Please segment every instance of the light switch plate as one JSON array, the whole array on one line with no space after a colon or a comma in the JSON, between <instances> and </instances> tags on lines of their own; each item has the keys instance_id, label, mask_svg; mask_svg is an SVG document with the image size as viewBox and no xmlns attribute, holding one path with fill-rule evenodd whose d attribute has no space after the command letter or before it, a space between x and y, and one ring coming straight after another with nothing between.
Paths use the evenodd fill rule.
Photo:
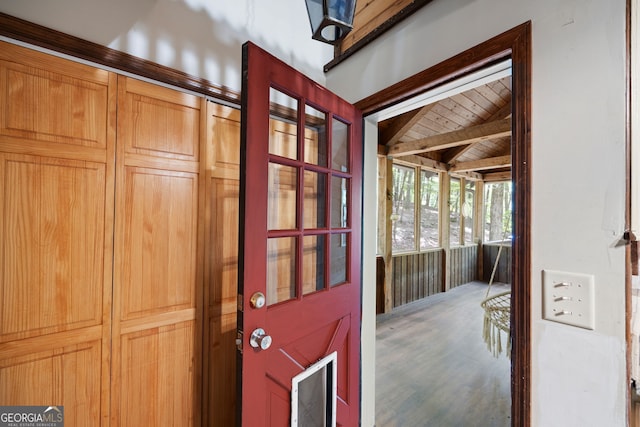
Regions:
<instances>
[{"instance_id":1,"label":"light switch plate","mask_svg":"<svg viewBox=\"0 0 640 427\"><path fill-rule=\"evenodd\" d=\"M543 310L542 316L544 319L593 330L595 326L594 275L547 270L542 270Z\"/></svg>"}]
</instances>

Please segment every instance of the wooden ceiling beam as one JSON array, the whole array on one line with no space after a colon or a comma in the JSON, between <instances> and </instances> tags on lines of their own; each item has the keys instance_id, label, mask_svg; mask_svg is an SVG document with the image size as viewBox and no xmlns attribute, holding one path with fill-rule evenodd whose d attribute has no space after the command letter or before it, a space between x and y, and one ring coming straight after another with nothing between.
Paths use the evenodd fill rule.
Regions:
<instances>
[{"instance_id":1,"label":"wooden ceiling beam","mask_svg":"<svg viewBox=\"0 0 640 427\"><path fill-rule=\"evenodd\" d=\"M489 182L510 181L512 176L512 175L511 171L503 171L501 172L497 172L487 173L483 174L483 179L485 182Z\"/></svg>"},{"instance_id":2,"label":"wooden ceiling beam","mask_svg":"<svg viewBox=\"0 0 640 427\"><path fill-rule=\"evenodd\" d=\"M388 155L392 157L397 157L445 149L470 144L478 141L482 141L511 135L511 118L490 122L424 138L418 140L400 143L390 147Z\"/></svg>"},{"instance_id":3,"label":"wooden ceiling beam","mask_svg":"<svg viewBox=\"0 0 640 427\"><path fill-rule=\"evenodd\" d=\"M438 161L420 156L414 155L409 155L395 160L401 164L403 163L411 165L416 165L432 170L436 172L446 172L448 167L446 164Z\"/></svg>"},{"instance_id":4,"label":"wooden ceiling beam","mask_svg":"<svg viewBox=\"0 0 640 427\"><path fill-rule=\"evenodd\" d=\"M455 163L450 167L450 172L458 172L475 171L499 168L504 167L511 167L511 156L509 155L502 156L489 158L465 162Z\"/></svg>"},{"instance_id":5,"label":"wooden ceiling beam","mask_svg":"<svg viewBox=\"0 0 640 427\"><path fill-rule=\"evenodd\" d=\"M434 103L404 114L394 119L389 127L382 132L379 143L389 146L393 145L398 142L401 138L431 110L435 104Z\"/></svg>"},{"instance_id":6,"label":"wooden ceiling beam","mask_svg":"<svg viewBox=\"0 0 640 427\"><path fill-rule=\"evenodd\" d=\"M461 156L465 153L472 147L476 144L474 143L475 144L470 144L457 147L454 147L451 151L446 153L443 157L443 161L449 164L453 163L457 158Z\"/></svg>"},{"instance_id":7,"label":"wooden ceiling beam","mask_svg":"<svg viewBox=\"0 0 640 427\"><path fill-rule=\"evenodd\" d=\"M451 172L450 170L449 174L453 177L458 178L463 178L470 181L484 181L484 177L482 174L475 172Z\"/></svg>"},{"instance_id":8,"label":"wooden ceiling beam","mask_svg":"<svg viewBox=\"0 0 640 427\"><path fill-rule=\"evenodd\" d=\"M512 111L512 102L510 99L506 104L493 114L487 121L491 121L504 119L510 117L511 117Z\"/></svg>"},{"instance_id":9,"label":"wooden ceiling beam","mask_svg":"<svg viewBox=\"0 0 640 427\"><path fill-rule=\"evenodd\" d=\"M443 161L447 163L451 163L458 159L458 158L477 145L477 142L465 146L461 146L456 148L447 154L446 158L443 158ZM490 122L500 120L507 118L511 116L512 106L511 99L507 103L491 116L487 120L486 122Z\"/></svg>"}]
</instances>

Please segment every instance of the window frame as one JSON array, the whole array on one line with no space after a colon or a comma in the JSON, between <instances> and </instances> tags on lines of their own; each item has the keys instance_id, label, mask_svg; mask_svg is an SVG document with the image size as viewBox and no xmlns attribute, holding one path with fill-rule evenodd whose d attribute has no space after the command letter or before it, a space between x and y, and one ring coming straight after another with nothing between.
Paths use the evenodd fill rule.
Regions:
<instances>
[{"instance_id":1,"label":"window frame","mask_svg":"<svg viewBox=\"0 0 640 427\"><path fill-rule=\"evenodd\" d=\"M391 162L393 166L398 165L400 166L414 169L414 195L415 193L414 220L414 245L413 249L400 251L394 250L392 242L391 252L392 256L399 255L404 255L416 253L424 253L432 251L436 251L444 249L443 240L443 223L442 219L443 211L443 185L444 177L448 176L447 172L438 169L403 161L399 159L394 158ZM438 237L438 245L434 247L422 248L420 243L421 233L420 227L421 221L421 213L420 204L422 193L422 171L428 171L438 174L438 229L437 233ZM393 167L389 168L393 171Z\"/></svg>"},{"instance_id":2,"label":"window frame","mask_svg":"<svg viewBox=\"0 0 640 427\"><path fill-rule=\"evenodd\" d=\"M475 245L484 240L485 186L494 182L487 182L460 174L450 174L446 171L440 169L402 160L398 158L389 158L379 153L378 158L378 195L381 200L387 200L389 206L379 208L377 251L377 256L384 256L385 241L390 245L389 252L391 256L412 254L456 248ZM392 188L393 184L393 170L396 165L414 170L414 240L412 249L402 250L394 250L392 237L382 239L380 232L389 220L389 233L392 233L393 225L391 220L393 199ZM421 246L422 192L422 174L424 170L438 175L438 246L425 248ZM450 240L450 230L444 230L443 211L450 215L450 184L452 178L460 182L460 225L459 239L455 241ZM471 201L472 217L464 218L462 206L467 203L467 186L470 182L474 184L473 197ZM467 239L466 229L470 222L471 238ZM443 196L446 191L446 197Z\"/></svg>"}]
</instances>

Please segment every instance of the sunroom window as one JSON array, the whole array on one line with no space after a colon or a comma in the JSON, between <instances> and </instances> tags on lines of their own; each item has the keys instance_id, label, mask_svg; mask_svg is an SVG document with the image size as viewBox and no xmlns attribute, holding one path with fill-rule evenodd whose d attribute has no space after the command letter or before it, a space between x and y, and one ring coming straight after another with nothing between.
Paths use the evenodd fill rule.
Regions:
<instances>
[{"instance_id":1,"label":"sunroom window","mask_svg":"<svg viewBox=\"0 0 640 427\"><path fill-rule=\"evenodd\" d=\"M393 210L391 215L392 223L392 248L393 252L397 252L412 251L416 250L415 238L416 228L416 216L415 203L416 197L415 178L416 168L393 164Z\"/></svg>"},{"instance_id":2,"label":"sunroom window","mask_svg":"<svg viewBox=\"0 0 640 427\"><path fill-rule=\"evenodd\" d=\"M439 222L440 184L439 173L425 170L421 170L420 195L420 250L436 248L440 246L439 237Z\"/></svg>"},{"instance_id":3,"label":"sunroom window","mask_svg":"<svg viewBox=\"0 0 640 427\"><path fill-rule=\"evenodd\" d=\"M484 242L493 242L507 240L511 240L512 229L511 206L512 202L511 198L512 190L511 181L507 182L489 183L485 184L485 201L484 224Z\"/></svg>"}]
</instances>

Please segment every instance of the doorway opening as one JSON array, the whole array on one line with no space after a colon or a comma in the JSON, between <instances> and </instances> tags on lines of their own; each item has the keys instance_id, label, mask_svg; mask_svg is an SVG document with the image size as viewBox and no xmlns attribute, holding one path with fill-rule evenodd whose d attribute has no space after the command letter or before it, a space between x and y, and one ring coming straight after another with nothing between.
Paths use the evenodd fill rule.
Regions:
<instances>
[{"instance_id":1,"label":"doorway opening","mask_svg":"<svg viewBox=\"0 0 640 427\"><path fill-rule=\"evenodd\" d=\"M445 99L452 86L462 87L466 79L478 82L478 72L507 64L511 74L511 115L508 130L511 135L509 142L510 149L511 181L513 185L511 249L512 254L510 327L511 359L511 425L529 425L530 411L530 348L530 304L529 299L530 277L529 241L530 213L529 189L530 163L530 38L530 23L525 23L473 48L356 103L365 115L365 145L372 144L378 145L378 123L387 118L413 111L419 97ZM385 276L384 286L382 290L383 310L392 312L394 301L390 280L393 276L393 264L387 262L384 266ZM444 272L450 272L454 257L448 244L449 252L444 254L441 264ZM455 281L450 273L439 282L441 292L452 289ZM443 158L433 158L423 161L419 159L423 169L433 168L443 162ZM451 240L452 236L440 227L440 241ZM372 165L370 149L365 156L365 165ZM389 148L385 156L397 154L400 148ZM385 247L385 254L390 260L393 255L389 247ZM434 142L419 137L417 145ZM461 172L447 164L444 169ZM419 155L419 153L404 151L404 155ZM442 190L442 195L449 194L450 187ZM383 194L387 200L392 199L392 194ZM417 107L421 109L429 108L427 103ZM493 82L497 78L484 76ZM444 221L451 220L448 214Z\"/></svg>"},{"instance_id":2,"label":"doorway opening","mask_svg":"<svg viewBox=\"0 0 640 427\"><path fill-rule=\"evenodd\" d=\"M378 122L378 143L380 154L378 160L379 194L392 194L389 203L378 203L378 248L381 268L390 260L383 256L385 247L391 244L392 277L386 278L382 271L377 286L384 288L384 281L391 281L391 311L381 300L378 304L376 355L376 423L409 425L421 421L428 425L469 425L483 418L485 425L506 426L510 424L510 380L509 341L511 222L511 65L506 61L482 70L450 85L448 90L439 90L435 96L426 96L408 112Z\"/></svg>"}]
</instances>

